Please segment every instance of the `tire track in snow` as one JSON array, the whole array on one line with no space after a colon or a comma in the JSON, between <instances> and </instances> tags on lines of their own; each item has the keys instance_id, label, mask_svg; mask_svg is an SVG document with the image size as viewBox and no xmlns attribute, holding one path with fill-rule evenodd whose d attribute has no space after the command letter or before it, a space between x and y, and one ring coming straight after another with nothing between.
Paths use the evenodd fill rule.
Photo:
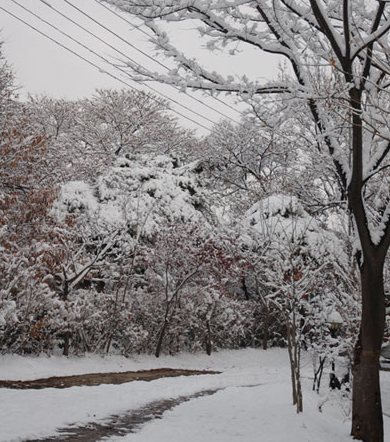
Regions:
<instances>
[{"instance_id":1,"label":"tire track in snow","mask_svg":"<svg viewBox=\"0 0 390 442\"><path fill-rule=\"evenodd\" d=\"M161 419L165 412L185 402L204 396L210 396L227 387L204 390L188 396L180 396L176 398L165 399L152 402L147 405L120 415L113 415L103 421L89 424L82 426L71 426L64 428L58 429L58 435L33 440L29 438L28 442L96 442L104 438L115 436L121 436L138 431L145 423L155 419Z\"/></svg>"}]
</instances>

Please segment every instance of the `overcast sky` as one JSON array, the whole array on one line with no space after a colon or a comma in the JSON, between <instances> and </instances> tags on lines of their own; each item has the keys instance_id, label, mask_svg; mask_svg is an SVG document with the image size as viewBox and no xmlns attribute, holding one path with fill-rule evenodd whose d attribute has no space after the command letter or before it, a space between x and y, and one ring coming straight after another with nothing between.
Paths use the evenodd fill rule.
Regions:
<instances>
[{"instance_id":1,"label":"overcast sky","mask_svg":"<svg viewBox=\"0 0 390 442\"><path fill-rule=\"evenodd\" d=\"M152 58L157 58L154 50L147 42L147 36L138 30L135 18L125 14L120 14L125 20L116 16L93 0L0 0L0 6L99 67L102 71L107 71L119 79L113 78L94 67L0 9L0 24L4 55L13 67L18 84L22 87L20 94L22 98L29 94L46 94L52 97L75 99L91 96L96 88L115 88L132 87L149 90L133 82L123 69L119 70L106 63L103 58L111 62L129 57L141 64L154 70L161 70L159 66L133 48L132 45L149 54ZM251 73L257 77L268 78L275 75L277 60L245 54L238 60L233 57L223 57L219 55L209 55L205 61L212 67L239 74ZM152 83L150 86L181 103L210 120L216 122L223 118L221 114L217 113L169 87ZM199 92L195 94L197 98L235 120L239 120L239 114L211 98L207 98ZM207 127L212 127L210 122L172 102L171 107L188 117ZM181 47L195 48L192 42L193 33L181 32ZM201 134L206 130L180 117L182 123L188 127L197 128ZM66 17L74 21L104 41L102 42L81 29L70 21ZM99 23L93 21L67 3L73 4ZM67 34L85 46L84 48L64 35L60 31ZM16 4L18 3L38 16L34 16ZM234 101L220 97L231 105ZM65 17L57 13L55 9L62 13ZM160 59L163 63L168 64L166 60ZM105 26L109 31L105 30L101 25Z\"/></svg>"}]
</instances>

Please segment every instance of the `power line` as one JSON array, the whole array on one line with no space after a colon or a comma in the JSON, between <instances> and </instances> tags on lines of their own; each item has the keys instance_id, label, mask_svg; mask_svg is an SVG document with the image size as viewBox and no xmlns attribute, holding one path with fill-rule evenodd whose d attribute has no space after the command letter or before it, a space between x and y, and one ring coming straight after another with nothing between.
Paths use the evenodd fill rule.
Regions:
<instances>
[{"instance_id":1,"label":"power line","mask_svg":"<svg viewBox=\"0 0 390 442\"><path fill-rule=\"evenodd\" d=\"M169 71L170 68L158 60L150 56L150 55L122 37L76 6L67 0L62 0L67 4L108 32L141 54L160 66ZM99 40L129 60L136 65L141 67L140 64L133 59L91 32L55 8L44 0L38 0L40 1L71 22ZM184 91L183 93L190 98L195 101L235 123L237 123L234 119L215 108ZM169 85L178 91L182 92L176 85ZM235 109L227 105L227 106L239 113L241 113ZM223 101L218 99L222 104L226 105ZM143 29L142 32L148 35ZM103 4L102 6L106 8Z\"/></svg>"},{"instance_id":2,"label":"power line","mask_svg":"<svg viewBox=\"0 0 390 442\"><path fill-rule=\"evenodd\" d=\"M15 0L10 0L14 3L47 25L51 27L62 34L94 55L98 57L111 66L125 74L127 76L131 78L131 76L126 70L122 69L117 66L113 65L110 61L87 46L77 40L71 36L54 25L50 23L27 8L20 4ZM161 92L149 85L142 82L140 83L154 92L159 95L192 113L203 119L208 122L214 125L215 122L194 110L172 98ZM204 129L211 130L203 125L201 125ZM179 113L173 109L170 110ZM182 114L179 115L183 116Z\"/></svg>"},{"instance_id":3,"label":"power line","mask_svg":"<svg viewBox=\"0 0 390 442\"><path fill-rule=\"evenodd\" d=\"M142 66L129 56L107 42L66 15L57 9L50 5L44 0L39 0L44 4L49 7L58 14L75 25L107 46L129 60L136 65L141 67ZM225 118L230 120L235 123L236 123L233 119L214 108L210 106L198 99L192 96L187 93L185 93L188 97L196 101L212 110ZM109 32L122 40L141 53L149 58L153 61L155 61L163 66L161 63L155 60L143 51L140 50L130 43L124 40L114 32L111 31ZM67 2L67 3L96 23L98 23L97 21L76 7ZM202 115L195 111L186 107L184 107L188 110L194 113L200 117L210 121ZM109 31L110 30L103 25L99 24L100 26ZM180 89L172 85L176 90L180 91ZM153 91L157 91L155 89L151 88Z\"/></svg>"},{"instance_id":4,"label":"power line","mask_svg":"<svg viewBox=\"0 0 390 442\"><path fill-rule=\"evenodd\" d=\"M111 8L108 7L98 0L92 0L96 3L113 14L114 15L131 26L134 29L138 30L149 38L150 36L147 32L140 27L135 25L131 22L116 12ZM242 117L242 113L232 106L215 96L211 96L211 98L239 114ZM152 58L149 55L145 55L150 58L164 68L169 71L171 69L161 62ZM234 120L229 117L227 118L236 123ZM206 105L207 104L201 103L208 107L210 106ZM67 0L63 0L65 1L70 4ZM214 111L216 109L211 107ZM193 97L195 100L200 101ZM126 41L126 43L131 44ZM76 6L71 5L74 7ZM137 48L134 49L138 50ZM182 78L184 77L179 77Z\"/></svg>"},{"instance_id":5,"label":"power line","mask_svg":"<svg viewBox=\"0 0 390 442\"><path fill-rule=\"evenodd\" d=\"M38 29L24 20L4 8L5 7L0 6L1 11L2 10L17 20L24 24L38 33L64 49L77 57L95 68L99 71L106 74L135 91L140 92L139 90L127 82L123 80L92 62L61 43ZM168 107L168 110L175 113L181 117L187 120L208 131L212 131L211 129L187 116L176 110ZM158 103L158 100L152 96L149 97ZM108 62L110 65L112 64ZM211 123L215 124L214 122Z\"/></svg>"}]
</instances>

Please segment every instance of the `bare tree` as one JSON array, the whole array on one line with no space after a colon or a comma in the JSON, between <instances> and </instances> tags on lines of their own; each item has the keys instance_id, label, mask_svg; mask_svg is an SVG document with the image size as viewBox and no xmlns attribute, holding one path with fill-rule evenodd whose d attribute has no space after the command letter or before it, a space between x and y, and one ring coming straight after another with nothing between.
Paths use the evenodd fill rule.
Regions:
<instances>
[{"instance_id":1,"label":"bare tree","mask_svg":"<svg viewBox=\"0 0 390 442\"><path fill-rule=\"evenodd\" d=\"M150 154L167 154L178 156L180 151L183 157L191 155L197 148L198 142L191 131L180 128L176 119L169 115L167 104L153 95L139 92L125 91L97 90L91 98L77 101L70 101L42 96L31 96L26 105L26 114L31 123L47 141L47 149L45 157L46 166L52 176L59 182L77 179L94 181L96 174L104 171L115 162L117 158L127 155Z\"/></svg>"},{"instance_id":2,"label":"bare tree","mask_svg":"<svg viewBox=\"0 0 390 442\"><path fill-rule=\"evenodd\" d=\"M207 353L211 355L212 347L212 332L211 321L218 296L214 300L212 294L217 293L221 296L226 290L226 280L237 272L237 267L236 259L231 255L229 250L223 242L210 227L203 223L194 224L189 222L185 225L178 223L165 227L161 227L153 249L149 251L148 264L148 270L152 283L152 289L162 305L160 323L155 353L156 358L160 356L163 346L165 336L174 321L175 316L187 299L196 298L206 307L205 321L205 345Z\"/></svg>"},{"instance_id":3,"label":"bare tree","mask_svg":"<svg viewBox=\"0 0 390 442\"><path fill-rule=\"evenodd\" d=\"M305 103L317 132L318 145L313 149L327 150L333 161L350 214L355 247L355 253L361 276L362 308L361 328L356 346L354 368L352 435L359 440L379 442L383 440L383 423L379 379L379 357L385 322L385 304L383 278L383 266L390 242L389 176L388 172L390 145L388 117L389 108L388 91L390 73L388 40L390 21L385 13L388 6L386 1L352 2L348 0L259 0L255 1L237 0L216 2L187 0L173 2L166 0L105 0L121 9L145 19L145 23L152 31L156 45L177 62L178 67L168 75L155 74L133 65L141 76L208 91L238 93L255 104L263 102L263 107L257 107L259 117L266 121L282 112L290 116L298 103ZM199 24L198 29L205 38L209 49L225 49L235 53L237 46L254 48L262 52L280 55L288 61L289 69L280 80L266 84L245 78L224 77L222 73L210 71L191 57L175 48L160 24L156 19L173 23L188 21ZM322 67L322 81L318 81L318 70ZM272 97L278 97L277 101L271 102Z\"/></svg>"},{"instance_id":4,"label":"bare tree","mask_svg":"<svg viewBox=\"0 0 390 442\"><path fill-rule=\"evenodd\" d=\"M189 131L180 128L175 118L168 115L168 106L166 102L150 94L125 90L120 91L106 90L97 90L92 98L83 100L79 103L80 111L76 129L80 140L86 148L105 157L113 156L113 158L127 154L151 152L161 154L168 154L176 151L179 146L188 148L193 138L193 134Z\"/></svg>"}]
</instances>

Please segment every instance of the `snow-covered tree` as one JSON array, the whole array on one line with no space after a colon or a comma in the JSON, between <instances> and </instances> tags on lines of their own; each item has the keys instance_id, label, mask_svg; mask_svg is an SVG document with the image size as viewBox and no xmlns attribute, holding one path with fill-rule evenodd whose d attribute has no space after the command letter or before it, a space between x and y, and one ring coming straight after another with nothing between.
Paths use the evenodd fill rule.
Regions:
<instances>
[{"instance_id":1,"label":"snow-covered tree","mask_svg":"<svg viewBox=\"0 0 390 442\"><path fill-rule=\"evenodd\" d=\"M197 172L197 163L192 163L188 165L179 165L177 159L166 156L133 155L135 156L120 157L112 167L108 168L106 172L97 177L94 185L79 181L73 181L62 186L56 208L57 215L62 219L69 213L79 213L87 226L96 234L96 230L111 232L116 229L128 229L129 233L135 235L139 234L145 238L152 240L158 233L160 224L171 222L195 222L201 219L208 219L212 223L212 217Z\"/></svg>"},{"instance_id":2,"label":"snow-covered tree","mask_svg":"<svg viewBox=\"0 0 390 442\"><path fill-rule=\"evenodd\" d=\"M48 141L46 160L52 174L61 183L72 180L86 180L90 182L98 175L114 164L117 158L127 154L168 154L182 158L193 156L193 152L197 149L198 142L190 131L181 128L176 119L168 114L168 105L155 95L125 90L118 91L110 90L97 90L92 98L75 101L46 97L32 96L26 105L30 121Z\"/></svg>"},{"instance_id":3,"label":"snow-covered tree","mask_svg":"<svg viewBox=\"0 0 390 442\"><path fill-rule=\"evenodd\" d=\"M215 332L213 325L218 308L223 302L223 297L228 295L229 280L233 280L234 273L238 271L236 260L228 246L227 242L213 229L202 223L177 223L166 227L162 226L153 248L150 251L148 258L147 272L150 276L150 289L162 305L163 317L159 319L160 325L156 346L155 355L159 358L167 329L171 326L175 316L182 306L191 305L196 306L199 312L198 321L203 317L203 327L197 327L198 331L203 329L202 337L196 337L204 342L207 353L211 354ZM183 309L188 313L188 307ZM183 317L182 322L187 322Z\"/></svg>"},{"instance_id":4,"label":"snow-covered tree","mask_svg":"<svg viewBox=\"0 0 390 442\"><path fill-rule=\"evenodd\" d=\"M16 93L17 89L15 85L15 81L14 74L10 66L5 59L3 55L2 46L2 41L0 41L0 114L3 122L9 112L7 110L8 106L15 106Z\"/></svg>"},{"instance_id":5,"label":"snow-covered tree","mask_svg":"<svg viewBox=\"0 0 390 442\"><path fill-rule=\"evenodd\" d=\"M46 150L45 138L30 123L25 112L25 108L16 100L12 71L2 57L0 48L0 226L0 344L1 352L9 351L18 352L38 352L48 348L50 338L48 338L49 321L44 311L53 306L55 298L51 282L52 271L56 264L60 231L48 214L49 208L55 196L53 189L44 172L43 158Z\"/></svg>"},{"instance_id":6,"label":"snow-covered tree","mask_svg":"<svg viewBox=\"0 0 390 442\"><path fill-rule=\"evenodd\" d=\"M390 151L387 88L390 73L388 60L390 23L387 15L388 1L359 2L326 0L310 0L303 2L288 0L245 2L237 0L216 2L185 0L178 2L146 0L105 0L121 9L141 17L153 33L153 39L159 49L176 61L178 67L166 75L151 73L140 67L128 64L142 76L186 87L200 88L206 91L238 93L253 104L261 118L274 126L280 115L284 118L293 114L296 105L305 104L317 133L318 144L313 149L326 150L332 159L350 214L356 257L361 275L362 317L354 365L352 436L359 439L378 442L383 441L383 422L380 395L379 372L379 358L385 323L385 301L383 281L383 268L390 241L388 156ZM186 53L177 49L170 39L167 26L188 22L204 36L207 49L229 51L233 55L245 47L284 57L289 67L279 81L264 82L247 76L240 78L213 71Z\"/></svg>"},{"instance_id":7,"label":"snow-covered tree","mask_svg":"<svg viewBox=\"0 0 390 442\"><path fill-rule=\"evenodd\" d=\"M271 194L282 190L286 190L292 181L298 181L295 175L293 180L294 167L297 163L298 150L270 130L261 125L254 119L243 119L239 125L234 125L228 121L224 121L216 125L211 133L205 140L205 146L201 151L205 172L209 174L215 193L215 200L219 194L223 206L228 206L231 212L236 210L238 214L246 210L257 200Z\"/></svg>"},{"instance_id":8,"label":"snow-covered tree","mask_svg":"<svg viewBox=\"0 0 390 442\"><path fill-rule=\"evenodd\" d=\"M264 306L268 311L272 305L279 311L286 329L286 336L290 359L293 393L293 403L297 405L297 412L303 411L303 402L300 375L301 344L313 341L318 344L314 331L324 325L313 313L313 305L321 299L321 308L326 311L327 307L335 305L335 301L342 290L342 275L337 283L332 285L327 281L338 269L337 262L348 264L348 256L344 251L344 245L335 234L325 229L316 219L309 215L296 197L284 194L275 194L256 203L246 212L243 221L244 234L243 240L248 252L248 261ZM343 293L345 298L350 294ZM343 306L339 301L339 309Z\"/></svg>"},{"instance_id":9,"label":"snow-covered tree","mask_svg":"<svg viewBox=\"0 0 390 442\"><path fill-rule=\"evenodd\" d=\"M180 128L175 118L167 114L168 106L165 101L151 94L126 90L117 91L113 90L97 90L93 97L80 102L82 112L79 119L80 138L84 142L86 147L99 150L107 155L122 156L127 154L142 153L175 154L178 148L185 150L193 138L191 132Z\"/></svg>"},{"instance_id":10,"label":"snow-covered tree","mask_svg":"<svg viewBox=\"0 0 390 442\"><path fill-rule=\"evenodd\" d=\"M137 297L136 292L147 286L153 287L148 280L151 275L145 272L150 266L147 262L156 264L160 261L151 259L159 251L158 243L164 240L165 234L171 226L202 222L208 224L207 218L209 211L197 179L197 173L193 171L197 164L179 167L176 160L166 156L151 157L143 155L122 157L104 174L97 178L94 186L81 181L73 181L62 186L59 197L54 206L53 213L61 223L71 214L74 216L84 252L75 267L76 256L71 256L63 269L62 284L66 293L63 299L67 300L73 290L77 299L77 290L83 288L80 284L84 280L90 280L93 290L99 280L104 287L104 292L116 292L112 321L118 321L114 317L126 306L130 315L130 307ZM175 238L170 235L172 241L169 245L175 244L186 248L186 244L180 245L179 237ZM114 334L112 331L105 347L109 348ZM166 307L170 311L170 303Z\"/></svg>"}]
</instances>

